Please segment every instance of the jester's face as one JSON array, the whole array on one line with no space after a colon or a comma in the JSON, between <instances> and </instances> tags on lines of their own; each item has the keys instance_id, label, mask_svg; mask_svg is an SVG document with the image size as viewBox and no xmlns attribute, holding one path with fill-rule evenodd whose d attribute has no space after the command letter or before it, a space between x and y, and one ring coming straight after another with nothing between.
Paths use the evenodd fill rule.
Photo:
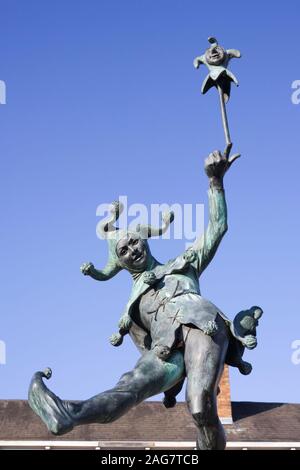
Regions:
<instances>
[{"instance_id":1,"label":"jester's face","mask_svg":"<svg viewBox=\"0 0 300 470\"><path fill-rule=\"evenodd\" d=\"M132 272L141 272L145 270L147 263L148 254L146 245L142 238L133 233L129 233L118 241L116 248L116 253L118 257L120 264L126 269Z\"/></svg>"},{"instance_id":2,"label":"jester's face","mask_svg":"<svg viewBox=\"0 0 300 470\"><path fill-rule=\"evenodd\" d=\"M223 63L223 62L225 58L226 54L225 50L220 46L215 44L216 45L212 45L209 49L208 48L205 54L206 60L208 64L217 66Z\"/></svg>"}]
</instances>

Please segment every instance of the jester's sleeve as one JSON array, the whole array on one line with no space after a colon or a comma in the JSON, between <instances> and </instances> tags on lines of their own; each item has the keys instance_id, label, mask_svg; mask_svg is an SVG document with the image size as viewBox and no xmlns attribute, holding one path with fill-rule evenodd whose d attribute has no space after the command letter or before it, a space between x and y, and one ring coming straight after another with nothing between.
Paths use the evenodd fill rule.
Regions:
<instances>
[{"instance_id":1,"label":"jester's sleeve","mask_svg":"<svg viewBox=\"0 0 300 470\"><path fill-rule=\"evenodd\" d=\"M218 188L212 187L208 190L209 206L209 221L208 226L204 234L198 239L197 239L192 248L196 252L197 256L195 261L193 264L196 269L199 276L208 265L213 258L221 241L227 230L227 208L224 190Z\"/></svg>"}]
</instances>

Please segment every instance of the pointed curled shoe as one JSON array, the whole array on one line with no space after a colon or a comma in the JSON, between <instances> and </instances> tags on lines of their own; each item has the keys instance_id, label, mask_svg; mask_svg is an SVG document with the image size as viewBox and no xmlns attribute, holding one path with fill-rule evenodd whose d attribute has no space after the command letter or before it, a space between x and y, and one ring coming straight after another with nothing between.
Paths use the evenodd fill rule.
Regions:
<instances>
[{"instance_id":1,"label":"pointed curled shoe","mask_svg":"<svg viewBox=\"0 0 300 470\"><path fill-rule=\"evenodd\" d=\"M31 408L42 420L46 425L49 431L56 435L61 435L71 430L74 425L72 418L63 404L62 400L47 388L43 381L43 378L49 379L52 374L51 368L47 368L42 372L40 371L35 373L31 381L28 394L28 401Z\"/></svg>"}]
</instances>

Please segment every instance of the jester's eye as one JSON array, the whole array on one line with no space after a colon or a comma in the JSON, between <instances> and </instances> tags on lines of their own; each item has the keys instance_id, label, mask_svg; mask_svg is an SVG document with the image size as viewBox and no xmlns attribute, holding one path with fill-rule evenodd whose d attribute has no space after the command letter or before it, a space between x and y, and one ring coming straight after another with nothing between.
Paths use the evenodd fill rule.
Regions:
<instances>
[{"instance_id":1,"label":"jester's eye","mask_svg":"<svg viewBox=\"0 0 300 470\"><path fill-rule=\"evenodd\" d=\"M133 245L137 245L138 243L138 239L135 239L133 243Z\"/></svg>"},{"instance_id":2,"label":"jester's eye","mask_svg":"<svg viewBox=\"0 0 300 470\"><path fill-rule=\"evenodd\" d=\"M126 254L128 250L127 247L123 247L120 251L121 256L125 255Z\"/></svg>"}]
</instances>

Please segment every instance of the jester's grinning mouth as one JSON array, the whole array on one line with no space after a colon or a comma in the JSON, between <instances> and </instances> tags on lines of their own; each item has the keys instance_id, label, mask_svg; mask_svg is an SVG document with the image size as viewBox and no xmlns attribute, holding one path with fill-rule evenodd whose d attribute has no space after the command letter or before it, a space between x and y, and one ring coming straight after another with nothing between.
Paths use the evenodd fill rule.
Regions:
<instances>
[{"instance_id":1,"label":"jester's grinning mouth","mask_svg":"<svg viewBox=\"0 0 300 470\"><path fill-rule=\"evenodd\" d=\"M144 253L139 253L135 256L134 257L134 262L138 262L142 260L144 257Z\"/></svg>"}]
</instances>

